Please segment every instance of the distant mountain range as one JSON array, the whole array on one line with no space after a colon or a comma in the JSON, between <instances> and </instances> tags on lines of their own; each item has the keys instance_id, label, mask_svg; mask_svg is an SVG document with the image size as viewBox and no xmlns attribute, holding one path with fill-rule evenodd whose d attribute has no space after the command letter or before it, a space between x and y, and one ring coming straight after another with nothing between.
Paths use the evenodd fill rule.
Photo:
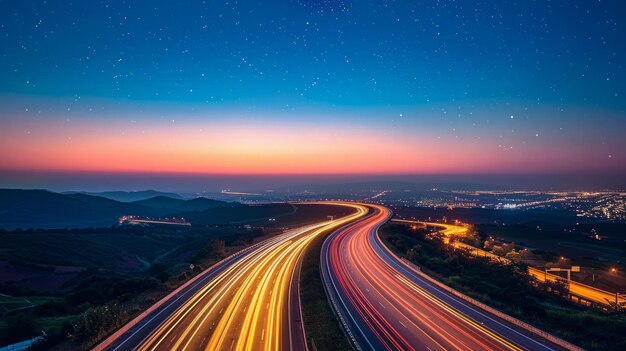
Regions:
<instances>
[{"instance_id":1,"label":"distant mountain range","mask_svg":"<svg viewBox=\"0 0 626 351\"><path fill-rule=\"evenodd\" d=\"M71 191L61 193L63 194L81 194L104 197L110 199L123 202L131 202L144 200L149 199L155 197L167 197L169 198L183 200L183 198L178 194L174 193L162 192L154 190L144 190L142 191L117 191L97 192L93 192Z\"/></svg>"},{"instance_id":2,"label":"distant mountain range","mask_svg":"<svg viewBox=\"0 0 626 351\"><path fill-rule=\"evenodd\" d=\"M232 207L240 204L200 198L186 200L160 195L132 202L117 201L103 196L97 196L81 193L56 193L44 190L0 189L0 228L8 229L23 228L65 228L88 227L100 227L113 225L122 215L132 215L156 217L174 216L180 213L190 213L223 207ZM129 199L140 194L150 194L154 191L128 193L120 192L108 193L130 195L123 198Z\"/></svg>"},{"instance_id":3,"label":"distant mountain range","mask_svg":"<svg viewBox=\"0 0 626 351\"><path fill-rule=\"evenodd\" d=\"M238 203L232 203L209 199L208 198L200 197L189 200L178 199L165 196L156 196L144 200L134 201L131 203L147 207L159 209L167 209L181 212L198 211L203 211L219 207L231 207L241 205Z\"/></svg>"}]
</instances>

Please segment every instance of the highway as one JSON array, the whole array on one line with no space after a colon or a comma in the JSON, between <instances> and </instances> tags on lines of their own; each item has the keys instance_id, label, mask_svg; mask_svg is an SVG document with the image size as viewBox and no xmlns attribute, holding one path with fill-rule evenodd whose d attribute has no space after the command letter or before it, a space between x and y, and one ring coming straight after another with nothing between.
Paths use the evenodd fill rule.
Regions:
<instances>
[{"instance_id":1,"label":"highway","mask_svg":"<svg viewBox=\"0 0 626 351\"><path fill-rule=\"evenodd\" d=\"M283 349L307 350L306 341L301 320L299 293L299 267L306 248L317 236L363 217L369 209L361 205L344 203L355 210L353 214L340 218L292 230L259 243L229 258L213 267L191 285L173 296L122 335L106 340L95 349L122 350L279 350Z\"/></svg>"},{"instance_id":2,"label":"highway","mask_svg":"<svg viewBox=\"0 0 626 351\"><path fill-rule=\"evenodd\" d=\"M454 295L447 289L430 281L387 249L378 236L378 228L390 219L391 213L388 209L375 205L369 205L373 210L368 217L337 230L326 239L322 247L321 258L323 279L327 292L344 328L357 349L368 350L557 350L562 348L518 326L505 321L494 314Z\"/></svg>"},{"instance_id":3,"label":"highway","mask_svg":"<svg viewBox=\"0 0 626 351\"><path fill-rule=\"evenodd\" d=\"M626 303L626 298L621 294L618 299L615 293L613 293L578 282L570 280L569 285L569 290L572 295L578 296L590 301L605 305L606 305L610 302ZM528 272L538 280L541 282L550 281L567 281L563 277L548 273L543 270L532 267L528 267Z\"/></svg>"}]
</instances>

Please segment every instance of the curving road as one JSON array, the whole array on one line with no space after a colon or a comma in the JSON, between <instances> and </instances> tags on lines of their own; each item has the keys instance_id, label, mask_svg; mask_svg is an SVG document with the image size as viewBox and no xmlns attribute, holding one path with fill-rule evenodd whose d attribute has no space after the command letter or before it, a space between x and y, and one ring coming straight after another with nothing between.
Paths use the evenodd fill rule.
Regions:
<instances>
[{"instance_id":1,"label":"curving road","mask_svg":"<svg viewBox=\"0 0 626 351\"><path fill-rule=\"evenodd\" d=\"M368 209L362 205L341 204L356 209L353 214L340 218L293 230L264 241L235 255L212 268L191 285L173 296L122 335L105 340L97 349L126 350L277 350L283 349L307 350L306 341L301 321L298 281L300 263L307 246L320 234L339 227L364 216Z\"/></svg>"},{"instance_id":2,"label":"curving road","mask_svg":"<svg viewBox=\"0 0 626 351\"><path fill-rule=\"evenodd\" d=\"M321 255L323 280L332 304L339 316L344 328L358 349L391 350L553 350L562 348L511 324L459 298L423 277L384 247L377 234L378 228L391 218L391 212L382 206L369 205L373 210L368 217L334 232L324 242Z\"/></svg>"}]
</instances>

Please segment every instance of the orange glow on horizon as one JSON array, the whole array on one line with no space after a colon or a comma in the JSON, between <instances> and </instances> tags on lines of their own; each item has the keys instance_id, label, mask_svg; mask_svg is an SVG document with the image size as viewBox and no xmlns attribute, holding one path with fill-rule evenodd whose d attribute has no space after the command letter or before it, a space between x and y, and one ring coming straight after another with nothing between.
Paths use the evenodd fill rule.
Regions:
<instances>
[{"instance_id":1,"label":"orange glow on horizon","mask_svg":"<svg viewBox=\"0 0 626 351\"><path fill-rule=\"evenodd\" d=\"M147 172L205 174L432 174L438 173L524 171L531 169L546 169L569 163L557 154L542 152L540 145L536 152L517 153L500 151L486 142L468 138L442 140L428 130L409 131L388 128L384 130L352 124L281 123L277 121L259 122L212 122L162 120L147 122L77 120L73 121L43 121L15 119L0 131L0 157L3 161L0 168L7 170L45 171Z\"/></svg>"}]
</instances>

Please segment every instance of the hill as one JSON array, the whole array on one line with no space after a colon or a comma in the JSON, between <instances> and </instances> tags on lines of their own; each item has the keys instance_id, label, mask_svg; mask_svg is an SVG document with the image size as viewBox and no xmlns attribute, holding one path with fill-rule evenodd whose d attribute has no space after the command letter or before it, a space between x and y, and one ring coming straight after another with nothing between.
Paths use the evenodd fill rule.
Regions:
<instances>
[{"instance_id":1,"label":"hill","mask_svg":"<svg viewBox=\"0 0 626 351\"><path fill-rule=\"evenodd\" d=\"M131 202L144 200L149 199L155 197L167 197L169 198L183 200L183 198L178 194L174 193L162 192L154 190L145 190L141 191L119 191L97 192L83 192L79 191L73 192L65 192L62 194L82 194L102 197L117 201L124 202Z\"/></svg>"},{"instance_id":2,"label":"hill","mask_svg":"<svg viewBox=\"0 0 626 351\"><path fill-rule=\"evenodd\" d=\"M76 193L72 194L63 194L42 190L0 189L0 228L8 229L23 228L66 228L112 226L121 215L157 216L167 215L169 211L143 206L136 204L121 202L102 197Z\"/></svg>"},{"instance_id":3,"label":"hill","mask_svg":"<svg viewBox=\"0 0 626 351\"><path fill-rule=\"evenodd\" d=\"M183 212L194 211L203 211L220 207L233 207L241 204L214 200L203 197L199 197L194 199L188 200L177 199L164 196L157 196L148 199L131 202L134 204L153 208L166 209Z\"/></svg>"},{"instance_id":4,"label":"hill","mask_svg":"<svg viewBox=\"0 0 626 351\"><path fill-rule=\"evenodd\" d=\"M195 225L238 224L265 224L271 218L277 219L285 216L294 215L297 211L296 206L285 203L278 203L274 204L254 205L241 205L234 207L219 207L203 211L193 211L175 214L178 217L183 217Z\"/></svg>"}]
</instances>

